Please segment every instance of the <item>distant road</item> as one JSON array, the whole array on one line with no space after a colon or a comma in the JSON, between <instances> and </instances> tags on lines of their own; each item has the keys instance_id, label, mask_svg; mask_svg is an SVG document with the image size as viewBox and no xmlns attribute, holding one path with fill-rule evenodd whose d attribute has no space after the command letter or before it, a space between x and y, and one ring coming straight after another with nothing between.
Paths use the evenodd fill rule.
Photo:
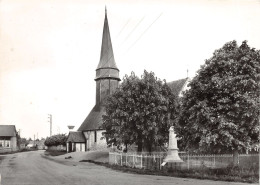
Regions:
<instances>
[{"instance_id":1,"label":"distant road","mask_svg":"<svg viewBox=\"0 0 260 185\"><path fill-rule=\"evenodd\" d=\"M245 185L245 183L234 183L217 181L201 180L180 178L157 176L144 175L130 174L112 170L108 168L90 163L68 163L62 164L42 157L43 151L34 151L30 152L26 152L13 154L5 156L0 163L0 172L2 179L1 185L60 185L58 184L67 185L112 185L186 185L215 185L219 184L224 185Z\"/></svg>"}]
</instances>

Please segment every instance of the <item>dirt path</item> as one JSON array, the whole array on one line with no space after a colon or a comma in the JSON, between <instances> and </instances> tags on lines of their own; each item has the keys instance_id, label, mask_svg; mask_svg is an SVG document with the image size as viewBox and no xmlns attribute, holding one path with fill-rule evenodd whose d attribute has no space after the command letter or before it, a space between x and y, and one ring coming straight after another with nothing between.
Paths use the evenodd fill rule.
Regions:
<instances>
[{"instance_id":1,"label":"dirt path","mask_svg":"<svg viewBox=\"0 0 260 185\"><path fill-rule=\"evenodd\" d=\"M112 170L105 167L89 163L67 162L64 164L53 161L42 157L43 151L34 151L30 152L18 153L5 156L0 165L0 173L2 177L2 185L56 185L60 184L71 185L79 185L83 184L90 185L132 185L136 184L145 185L160 185L164 184L169 185L215 185L219 184L224 185L246 185L243 183L235 183L216 181L202 180L167 177L160 176L140 175L124 173Z\"/></svg>"}]
</instances>

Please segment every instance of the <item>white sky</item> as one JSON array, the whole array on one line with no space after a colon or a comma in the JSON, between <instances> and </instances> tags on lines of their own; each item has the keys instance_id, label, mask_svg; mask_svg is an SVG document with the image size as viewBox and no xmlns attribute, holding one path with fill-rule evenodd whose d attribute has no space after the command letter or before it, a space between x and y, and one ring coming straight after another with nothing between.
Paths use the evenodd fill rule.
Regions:
<instances>
[{"instance_id":1,"label":"white sky","mask_svg":"<svg viewBox=\"0 0 260 185\"><path fill-rule=\"evenodd\" d=\"M150 1L140 0L108 1L102 0L98 1L94 0L0 0L0 124L15 124L17 129L21 129L21 137L32 137L38 133L39 138L49 136L49 126L47 114L53 114L53 133L68 133L67 125L75 125L75 130L79 127L95 104L95 70L99 62L104 18L104 9L107 4L108 18L115 59L120 72L120 78L133 71L140 76L144 69L155 72L157 77L171 81L186 77L188 68L190 77L194 76L205 60L211 57L214 50L220 48L227 42L236 39L240 45L243 40L247 40L250 46L260 49L260 1L246 0L209 0L191 1L156 0Z\"/></svg>"}]
</instances>

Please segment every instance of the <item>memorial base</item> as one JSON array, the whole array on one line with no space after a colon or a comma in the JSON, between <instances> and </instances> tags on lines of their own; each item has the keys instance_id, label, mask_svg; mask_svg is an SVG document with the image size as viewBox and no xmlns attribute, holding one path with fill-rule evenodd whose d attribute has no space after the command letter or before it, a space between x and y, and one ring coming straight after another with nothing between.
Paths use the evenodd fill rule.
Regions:
<instances>
[{"instance_id":1,"label":"memorial base","mask_svg":"<svg viewBox=\"0 0 260 185\"><path fill-rule=\"evenodd\" d=\"M179 157L178 152L178 150L174 149L175 150L170 150L167 152L167 156L166 157L163 161L167 163L168 162L183 162L183 160Z\"/></svg>"}]
</instances>

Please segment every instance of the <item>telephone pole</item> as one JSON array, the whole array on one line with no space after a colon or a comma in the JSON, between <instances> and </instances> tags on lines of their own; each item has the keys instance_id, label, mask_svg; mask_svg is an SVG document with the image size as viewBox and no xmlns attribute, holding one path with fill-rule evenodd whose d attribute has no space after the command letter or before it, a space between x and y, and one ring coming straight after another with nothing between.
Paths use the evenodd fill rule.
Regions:
<instances>
[{"instance_id":1,"label":"telephone pole","mask_svg":"<svg viewBox=\"0 0 260 185\"><path fill-rule=\"evenodd\" d=\"M52 114L48 114L49 121L48 121L50 124L50 136L52 136Z\"/></svg>"}]
</instances>

